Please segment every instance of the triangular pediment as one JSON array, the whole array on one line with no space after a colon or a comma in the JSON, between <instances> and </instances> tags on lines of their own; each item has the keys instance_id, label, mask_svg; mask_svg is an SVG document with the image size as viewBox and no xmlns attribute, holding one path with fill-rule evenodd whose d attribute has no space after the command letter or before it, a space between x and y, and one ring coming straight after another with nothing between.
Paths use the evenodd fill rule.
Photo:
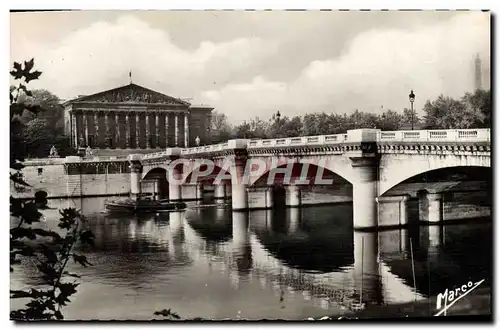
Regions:
<instances>
[{"instance_id":1,"label":"triangular pediment","mask_svg":"<svg viewBox=\"0 0 500 330\"><path fill-rule=\"evenodd\" d=\"M131 84L124 86L90 95L80 97L76 99L72 100L66 103L82 102L109 103L122 103L145 104L160 104L167 105L190 106L189 102L166 95L146 88L135 84Z\"/></svg>"}]
</instances>

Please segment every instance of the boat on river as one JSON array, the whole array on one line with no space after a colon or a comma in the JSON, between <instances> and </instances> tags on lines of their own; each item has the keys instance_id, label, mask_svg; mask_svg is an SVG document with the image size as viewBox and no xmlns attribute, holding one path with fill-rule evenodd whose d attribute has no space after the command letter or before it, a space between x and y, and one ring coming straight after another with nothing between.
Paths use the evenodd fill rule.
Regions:
<instances>
[{"instance_id":1,"label":"boat on river","mask_svg":"<svg viewBox=\"0 0 500 330\"><path fill-rule=\"evenodd\" d=\"M118 200L110 201L105 203L106 211L114 213L142 213L164 211L175 211L182 210L186 208L186 203L180 202L170 202L167 200L162 200L140 199L136 200L130 199L125 199L123 200Z\"/></svg>"}]
</instances>

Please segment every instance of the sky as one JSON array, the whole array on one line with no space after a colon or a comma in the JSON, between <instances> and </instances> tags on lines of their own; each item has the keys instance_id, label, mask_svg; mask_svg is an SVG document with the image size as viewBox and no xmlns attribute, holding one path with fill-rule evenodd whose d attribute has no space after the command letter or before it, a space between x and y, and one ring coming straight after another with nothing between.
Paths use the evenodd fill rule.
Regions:
<instances>
[{"instance_id":1,"label":"sky","mask_svg":"<svg viewBox=\"0 0 500 330\"><path fill-rule=\"evenodd\" d=\"M129 84L129 70L134 83L174 97L187 98L191 103L213 106L216 111L226 114L233 124L258 116L265 120L278 110L284 116L302 115L313 112L350 113L356 110L379 113L388 109L400 111L409 106L408 94L412 88L416 96L415 109L420 113L425 101L434 99L441 94L457 98L474 89L474 60L477 54L482 58L484 85L488 86L490 59L490 13L417 11L413 12L265 11L81 11L65 12L11 13L11 62L35 59L35 67L43 73L39 80L29 84L31 88L45 88L65 100Z\"/></svg>"}]
</instances>

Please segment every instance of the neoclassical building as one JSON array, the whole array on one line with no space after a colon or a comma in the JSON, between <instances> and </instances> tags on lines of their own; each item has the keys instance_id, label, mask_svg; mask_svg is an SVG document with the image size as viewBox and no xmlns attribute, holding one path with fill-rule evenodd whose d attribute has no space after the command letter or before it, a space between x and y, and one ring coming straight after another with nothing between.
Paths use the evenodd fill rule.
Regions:
<instances>
[{"instance_id":1,"label":"neoclassical building","mask_svg":"<svg viewBox=\"0 0 500 330\"><path fill-rule=\"evenodd\" d=\"M71 136L71 146L76 147L84 147L89 146L93 149L127 149L144 150L171 147L185 147L194 146L198 135L202 144L210 143L210 124L212 107L202 106L193 106L189 102L153 91L138 85L132 83L124 86L90 95L83 96L64 102L65 114L65 132Z\"/></svg>"}]
</instances>

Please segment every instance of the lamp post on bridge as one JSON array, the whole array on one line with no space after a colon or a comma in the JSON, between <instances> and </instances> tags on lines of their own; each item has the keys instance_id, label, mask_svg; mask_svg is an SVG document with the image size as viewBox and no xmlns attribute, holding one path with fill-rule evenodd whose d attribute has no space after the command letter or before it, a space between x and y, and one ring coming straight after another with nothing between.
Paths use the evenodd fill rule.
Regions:
<instances>
[{"instance_id":1,"label":"lamp post on bridge","mask_svg":"<svg viewBox=\"0 0 500 330\"><path fill-rule=\"evenodd\" d=\"M207 127L206 129L207 133L208 141L207 145L211 145L212 143L212 138L211 131L210 127Z\"/></svg>"},{"instance_id":2,"label":"lamp post on bridge","mask_svg":"<svg viewBox=\"0 0 500 330\"><path fill-rule=\"evenodd\" d=\"M276 134L275 138L281 137L279 135L279 128L281 113L280 115L279 109L275 115L275 122L276 130Z\"/></svg>"},{"instance_id":3,"label":"lamp post on bridge","mask_svg":"<svg viewBox=\"0 0 500 330\"><path fill-rule=\"evenodd\" d=\"M414 130L414 115L413 104L415 100L415 95L412 89L409 95L409 98L411 106L411 110L410 108L411 114L411 122L412 128L410 129Z\"/></svg>"}]
</instances>

